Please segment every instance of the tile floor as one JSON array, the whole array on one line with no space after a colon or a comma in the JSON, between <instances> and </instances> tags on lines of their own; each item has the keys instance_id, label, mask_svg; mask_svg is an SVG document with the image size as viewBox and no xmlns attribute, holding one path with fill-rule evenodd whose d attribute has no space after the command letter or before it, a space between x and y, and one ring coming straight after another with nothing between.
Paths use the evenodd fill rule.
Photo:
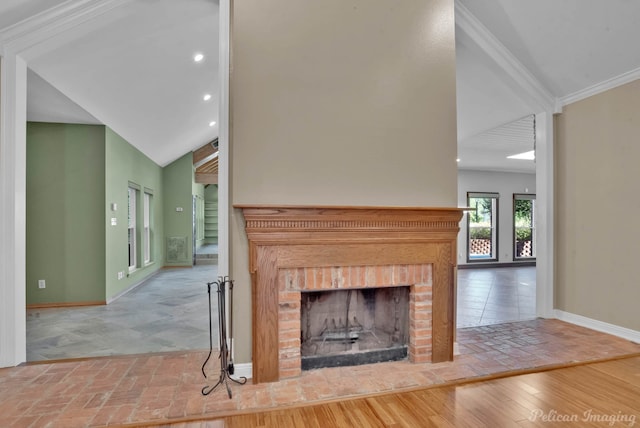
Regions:
<instances>
[{"instance_id":1,"label":"tile floor","mask_svg":"<svg viewBox=\"0 0 640 428\"><path fill-rule=\"evenodd\" d=\"M209 348L208 297L206 283L217 280L217 265L203 265L190 268L163 269L145 283L108 305L84 307L33 309L27 311L27 361L133 354L182 350L201 350ZM213 292L212 299L213 320L216 320L217 297ZM219 343L214 332L213 344Z\"/></svg>"},{"instance_id":2,"label":"tile floor","mask_svg":"<svg viewBox=\"0 0 640 428\"><path fill-rule=\"evenodd\" d=\"M525 267L458 269L457 318L457 327L459 328L533 319L536 315L536 267Z\"/></svg>"},{"instance_id":3,"label":"tile floor","mask_svg":"<svg viewBox=\"0 0 640 428\"><path fill-rule=\"evenodd\" d=\"M13 368L0 369L0 427L77 427L151 423L156 425L218 417L234 412L346 398L379 392L399 390L512 371L640 353L640 344L556 320L536 320L459 329L457 335L460 353L453 362L430 364L412 364L406 361L384 363L355 367L322 369L303 372L300 377L267 384L232 385L233 397L229 399L224 389L217 389L208 396L202 396L201 389L218 379L216 360L208 364L209 381L202 377L201 366L206 356L205 352L178 352L162 354L109 357L67 362L30 364Z\"/></svg>"},{"instance_id":4,"label":"tile floor","mask_svg":"<svg viewBox=\"0 0 640 428\"><path fill-rule=\"evenodd\" d=\"M133 354L183 350L207 350L209 345L208 326L208 307L206 283L217 279L216 265L204 264L188 269L164 269L145 283L107 306L37 309L27 310L27 361L37 361L71 358ZM529 319L535 318L535 267L523 268L461 269L458 273L458 306L457 317L458 327L466 327ZM206 246L199 250L206 254L216 254L217 246ZM213 293L212 300L215 330L216 297ZM213 344L218 341L214 331Z\"/></svg>"}]
</instances>

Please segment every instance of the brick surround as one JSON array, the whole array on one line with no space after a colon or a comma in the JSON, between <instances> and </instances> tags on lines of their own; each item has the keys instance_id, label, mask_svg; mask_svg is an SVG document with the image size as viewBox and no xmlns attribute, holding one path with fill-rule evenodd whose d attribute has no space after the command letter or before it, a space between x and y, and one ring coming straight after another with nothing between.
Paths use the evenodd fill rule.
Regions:
<instances>
[{"instance_id":1,"label":"brick surround","mask_svg":"<svg viewBox=\"0 0 640 428\"><path fill-rule=\"evenodd\" d=\"M301 294L302 290L315 290L409 286L409 359L416 363L449 361L453 360L456 242L462 210L457 208L249 206L235 206L243 210L249 244L249 265L252 281L252 325L253 379L255 383L268 382L299 375L301 371L300 316Z\"/></svg>"},{"instance_id":2,"label":"brick surround","mask_svg":"<svg viewBox=\"0 0 640 428\"><path fill-rule=\"evenodd\" d=\"M432 268L431 264L398 265L365 266L317 267L280 269L278 273L278 290L279 370L280 379L299 376L301 372L300 313L301 292L309 291L410 286L409 319L409 361L418 363L431 362L432 340Z\"/></svg>"}]
</instances>

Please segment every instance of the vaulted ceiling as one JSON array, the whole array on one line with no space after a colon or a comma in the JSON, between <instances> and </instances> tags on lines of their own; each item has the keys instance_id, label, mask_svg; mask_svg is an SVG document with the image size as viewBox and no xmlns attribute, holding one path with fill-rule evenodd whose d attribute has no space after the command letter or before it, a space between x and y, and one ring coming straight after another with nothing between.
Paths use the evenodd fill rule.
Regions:
<instances>
[{"instance_id":1,"label":"vaulted ceiling","mask_svg":"<svg viewBox=\"0 0 640 428\"><path fill-rule=\"evenodd\" d=\"M217 136L217 109L218 0L3 0L0 4L0 47L18 29L37 21L39 13L64 15L72 7L99 4L104 10L99 16L49 40L26 54L28 66L28 120L106 124L162 166L213 141ZM531 2L508 0L458 0L456 4L456 23L459 168L534 171L533 162L507 161L505 157L532 146L532 114L541 112L547 103L559 106L595 92L604 87L637 78L640 73L640 51L629 47L640 35L640 2L626 0L589 1L577 0L538 0ZM204 53L206 59L198 64L192 60L196 52ZM207 102L202 97L207 93L212 96Z\"/></svg>"},{"instance_id":2,"label":"vaulted ceiling","mask_svg":"<svg viewBox=\"0 0 640 428\"><path fill-rule=\"evenodd\" d=\"M529 2L509 0L457 0L456 5L456 33L458 101L458 150L460 168L534 172L535 167L532 161L506 160L509 155L533 149L532 132L520 119L543 110L541 104L550 99L557 112L564 105L613 86L640 78L640 51L629 48L631 40L637 40L640 35L640 27L636 24L640 16L640 2L624 0L593 1L569 0L538 0Z\"/></svg>"},{"instance_id":3,"label":"vaulted ceiling","mask_svg":"<svg viewBox=\"0 0 640 428\"><path fill-rule=\"evenodd\" d=\"M103 10L99 16L72 28L26 53L28 68L28 120L83 123L99 123L107 125L161 166L165 165L215 139L218 134L218 3L212 0L72 0L64 2L59 0L3 0L0 4L0 15L26 19L27 12L36 12L38 7L46 13L55 14L57 10L64 22L69 5L99 4ZM196 53L204 54L204 59L197 64L193 58ZM9 28L0 32L0 39L11 32Z\"/></svg>"}]
</instances>

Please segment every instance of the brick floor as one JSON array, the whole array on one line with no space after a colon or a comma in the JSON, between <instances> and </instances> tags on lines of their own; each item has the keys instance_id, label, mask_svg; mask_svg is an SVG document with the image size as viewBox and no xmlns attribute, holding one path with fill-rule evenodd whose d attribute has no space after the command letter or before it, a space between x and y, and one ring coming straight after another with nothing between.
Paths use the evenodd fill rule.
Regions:
<instances>
[{"instance_id":1,"label":"brick floor","mask_svg":"<svg viewBox=\"0 0 640 428\"><path fill-rule=\"evenodd\" d=\"M200 369L207 353L194 352L88 359L90 360L27 365L0 370L0 427L62 427L66 428L149 423L163 425L191 418L210 418L248 409L263 409L303 402L311 402L430 385L516 370L640 353L640 344L556 320L538 320L461 329L457 331L458 353L453 362L414 364L404 361L345 368L330 368L303 372L300 377L273 383L252 385L250 381L244 386L232 384L233 398L229 400L223 387L206 396L201 395L202 387L210 384L202 375ZM210 379L217 380L217 367L214 361L210 366ZM202 422L186 426L223 426L216 422Z\"/></svg>"}]
</instances>

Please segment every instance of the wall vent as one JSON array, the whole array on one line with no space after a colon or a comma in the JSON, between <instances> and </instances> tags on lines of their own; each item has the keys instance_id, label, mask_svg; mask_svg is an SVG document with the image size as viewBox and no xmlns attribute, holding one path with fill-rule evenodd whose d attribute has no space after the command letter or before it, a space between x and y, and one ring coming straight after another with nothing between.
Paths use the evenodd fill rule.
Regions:
<instances>
[{"instance_id":1,"label":"wall vent","mask_svg":"<svg viewBox=\"0 0 640 428\"><path fill-rule=\"evenodd\" d=\"M168 237L166 243L167 253L167 262L170 263L185 262L189 261L188 254L188 238L185 236L179 236L177 237Z\"/></svg>"}]
</instances>

